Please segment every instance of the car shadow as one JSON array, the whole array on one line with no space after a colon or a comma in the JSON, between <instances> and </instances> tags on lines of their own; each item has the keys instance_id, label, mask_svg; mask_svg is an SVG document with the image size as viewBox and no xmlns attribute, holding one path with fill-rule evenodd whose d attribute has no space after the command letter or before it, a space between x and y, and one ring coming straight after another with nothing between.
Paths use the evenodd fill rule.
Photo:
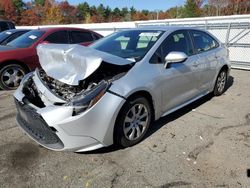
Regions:
<instances>
[{"instance_id":1,"label":"car shadow","mask_svg":"<svg viewBox=\"0 0 250 188\"><path fill-rule=\"evenodd\" d=\"M146 139L149 137L161 128L170 122L174 121L180 117L184 115L197 108L203 104L209 101L214 97L213 94L209 94L180 109L167 115L152 123L146 134L144 139ZM86 152L82 152L78 154L95 154L108 153L123 149L125 149L115 145L110 145L112 146L102 148L92 151ZM234 77L230 76L228 79L228 81L226 87L225 92L233 85L234 81Z\"/></svg>"}]
</instances>

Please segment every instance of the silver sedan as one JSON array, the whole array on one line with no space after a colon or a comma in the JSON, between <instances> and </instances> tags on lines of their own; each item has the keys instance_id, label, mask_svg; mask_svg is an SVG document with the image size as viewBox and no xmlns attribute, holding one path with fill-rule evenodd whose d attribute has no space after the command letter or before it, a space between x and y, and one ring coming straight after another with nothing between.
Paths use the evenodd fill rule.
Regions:
<instances>
[{"instance_id":1,"label":"silver sedan","mask_svg":"<svg viewBox=\"0 0 250 188\"><path fill-rule=\"evenodd\" d=\"M50 44L41 45L37 48L41 68L25 76L14 95L18 112L17 117L18 125L34 140L45 147L57 151L68 150L78 152L88 151L111 145L115 143L123 147L128 147L138 143L143 139L152 121L156 120L210 93L218 96L224 92L230 69L228 57L228 50L211 34L202 30L183 27L148 27L116 32L96 42L90 46Z\"/></svg>"}]
</instances>

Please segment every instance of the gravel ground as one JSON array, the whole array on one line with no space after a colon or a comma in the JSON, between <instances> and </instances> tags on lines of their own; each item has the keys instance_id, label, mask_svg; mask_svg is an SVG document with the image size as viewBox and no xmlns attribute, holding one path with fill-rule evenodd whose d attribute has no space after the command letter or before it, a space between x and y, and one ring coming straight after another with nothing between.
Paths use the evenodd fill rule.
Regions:
<instances>
[{"instance_id":1,"label":"gravel ground","mask_svg":"<svg viewBox=\"0 0 250 188\"><path fill-rule=\"evenodd\" d=\"M15 124L15 108L12 96L12 92L0 91L0 187L99 187L162 187L166 188L173 187L196 187L200 188L211 187L250 187L250 178L247 178L247 170L250 166L250 71L232 70L228 90L221 97L205 97L192 104L153 123L145 140L137 145L126 149L120 149L113 146L95 151L80 154L65 152L54 152L41 147L28 138Z\"/></svg>"}]
</instances>

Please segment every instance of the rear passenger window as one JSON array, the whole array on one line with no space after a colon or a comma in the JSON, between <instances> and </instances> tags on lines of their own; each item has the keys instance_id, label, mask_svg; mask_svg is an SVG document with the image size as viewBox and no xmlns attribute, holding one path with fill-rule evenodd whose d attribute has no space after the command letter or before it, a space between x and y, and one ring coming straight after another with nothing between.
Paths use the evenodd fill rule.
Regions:
<instances>
[{"instance_id":1,"label":"rear passenger window","mask_svg":"<svg viewBox=\"0 0 250 188\"><path fill-rule=\"evenodd\" d=\"M192 31L191 34L193 38L195 48L197 52L202 52L207 51L214 48L218 47L218 42L209 35L207 33L200 31Z\"/></svg>"},{"instance_id":2,"label":"rear passenger window","mask_svg":"<svg viewBox=\"0 0 250 188\"><path fill-rule=\"evenodd\" d=\"M93 41L93 38L91 33L87 32L76 31L72 31L71 33L72 39L72 43L75 44L85 42L89 42Z\"/></svg>"},{"instance_id":3,"label":"rear passenger window","mask_svg":"<svg viewBox=\"0 0 250 188\"><path fill-rule=\"evenodd\" d=\"M44 39L44 41L48 41L50 43L62 44L66 44L70 43L68 41L68 35L67 31L59 31L54 33L53 33L48 36Z\"/></svg>"}]
</instances>

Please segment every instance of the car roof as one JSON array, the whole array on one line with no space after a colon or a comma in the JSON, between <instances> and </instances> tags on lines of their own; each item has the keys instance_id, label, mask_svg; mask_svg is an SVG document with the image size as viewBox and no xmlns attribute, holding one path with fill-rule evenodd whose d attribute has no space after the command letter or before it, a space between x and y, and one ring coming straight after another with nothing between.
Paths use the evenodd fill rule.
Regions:
<instances>
[{"instance_id":1,"label":"car roof","mask_svg":"<svg viewBox=\"0 0 250 188\"><path fill-rule=\"evenodd\" d=\"M38 30L47 31L45 32L50 32L64 30L75 30L88 31L93 32L87 29L78 28L70 27L41 27L43 28L38 28Z\"/></svg>"},{"instance_id":2,"label":"car roof","mask_svg":"<svg viewBox=\"0 0 250 188\"><path fill-rule=\"evenodd\" d=\"M202 29L198 29L193 27L175 26L143 26L139 27L131 30L144 30L144 31L146 30L153 31L151 30L160 31L158 30L162 31L166 31L170 32L178 30L187 29L197 30L201 30Z\"/></svg>"}]
</instances>

